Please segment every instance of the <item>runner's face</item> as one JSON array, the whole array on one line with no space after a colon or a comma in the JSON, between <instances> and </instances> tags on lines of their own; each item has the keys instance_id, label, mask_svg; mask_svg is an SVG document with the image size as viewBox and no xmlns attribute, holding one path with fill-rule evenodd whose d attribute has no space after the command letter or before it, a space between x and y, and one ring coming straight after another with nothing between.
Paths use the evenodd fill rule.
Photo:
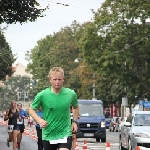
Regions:
<instances>
[{"instance_id":1,"label":"runner's face","mask_svg":"<svg viewBox=\"0 0 150 150\"><path fill-rule=\"evenodd\" d=\"M64 79L64 75L63 77L62 73L54 73L52 74L51 74L50 78L50 82L52 87L57 90L61 89L61 88L63 85Z\"/></svg>"},{"instance_id":2,"label":"runner's face","mask_svg":"<svg viewBox=\"0 0 150 150\"><path fill-rule=\"evenodd\" d=\"M18 107L17 108L20 110L22 107L20 104L16 106Z\"/></svg>"},{"instance_id":3,"label":"runner's face","mask_svg":"<svg viewBox=\"0 0 150 150\"><path fill-rule=\"evenodd\" d=\"M16 107L16 102L14 101L11 102L11 107L14 108Z\"/></svg>"}]
</instances>

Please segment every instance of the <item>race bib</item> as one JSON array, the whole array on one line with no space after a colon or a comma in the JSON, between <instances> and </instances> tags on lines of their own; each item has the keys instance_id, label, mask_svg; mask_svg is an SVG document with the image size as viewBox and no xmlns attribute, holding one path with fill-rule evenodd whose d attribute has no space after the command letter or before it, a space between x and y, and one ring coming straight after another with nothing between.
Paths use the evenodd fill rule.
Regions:
<instances>
[{"instance_id":1,"label":"race bib","mask_svg":"<svg viewBox=\"0 0 150 150\"><path fill-rule=\"evenodd\" d=\"M14 125L8 125L7 131L10 132L12 132L14 127Z\"/></svg>"},{"instance_id":2,"label":"race bib","mask_svg":"<svg viewBox=\"0 0 150 150\"><path fill-rule=\"evenodd\" d=\"M73 113L70 113L70 119L73 119Z\"/></svg>"},{"instance_id":3,"label":"race bib","mask_svg":"<svg viewBox=\"0 0 150 150\"><path fill-rule=\"evenodd\" d=\"M49 141L51 145L52 144L65 143L67 143L67 137L64 138L56 140L51 140Z\"/></svg>"},{"instance_id":4,"label":"race bib","mask_svg":"<svg viewBox=\"0 0 150 150\"><path fill-rule=\"evenodd\" d=\"M18 118L17 120L17 124L23 124L23 120L21 118L21 122Z\"/></svg>"}]
</instances>

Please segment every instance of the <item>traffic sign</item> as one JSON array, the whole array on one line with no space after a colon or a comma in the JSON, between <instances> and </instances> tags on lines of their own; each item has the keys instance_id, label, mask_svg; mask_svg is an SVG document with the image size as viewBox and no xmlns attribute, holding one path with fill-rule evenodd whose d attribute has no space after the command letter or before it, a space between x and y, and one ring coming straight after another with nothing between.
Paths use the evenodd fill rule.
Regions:
<instances>
[{"instance_id":1,"label":"traffic sign","mask_svg":"<svg viewBox=\"0 0 150 150\"><path fill-rule=\"evenodd\" d=\"M144 101L143 100L139 100L139 105L142 106L144 105Z\"/></svg>"},{"instance_id":2,"label":"traffic sign","mask_svg":"<svg viewBox=\"0 0 150 150\"><path fill-rule=\"evenodd\" d=\"M146 101L144 104L145 108L150 108L150 101Z\"/></svg>"}]
</instances>

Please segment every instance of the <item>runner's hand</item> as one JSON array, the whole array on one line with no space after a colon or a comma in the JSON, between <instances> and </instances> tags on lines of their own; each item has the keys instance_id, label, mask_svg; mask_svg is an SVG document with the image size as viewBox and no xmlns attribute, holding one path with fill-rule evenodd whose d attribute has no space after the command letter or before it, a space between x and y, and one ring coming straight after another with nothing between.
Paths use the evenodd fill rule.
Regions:
<instances>
[{"instance_id":1,"label":"runner's hand","mask_svg":"<svg viewBox=\"0 0 150 150\"><path fill-rule=\"evenodd\" d=\"M72 122L72 132L77 132L78 128L76 123L74 122Z\"/></svg>"},{"instance_id":2,"label":"runner's hand","mask_svg":"<svg viewBox=\"0 0 150 150\"><path fill-rule=\"evenodd\" d=\"M20 121L23 119L19 116L18 120L19 118L19 122Z\"/></svg>"},{"instance_id":3,"label":"runner's hand","mask_svg":"<svg viewBox=\"0 0 150 150\"><path fill-rule=\"evenodd\" d=\"M39 118L38 123L39 124L41 128L45 128L46 127L48 123L46 121L41 118Z\"/></svg>"},{"instance_id":4,"label":"runner's hand","mask_svg":"<svg viewBox=\"0 0 150 150\"><path fill-rule=\"evenodd\" d=\"M9 117L10 118L14 115L12 114L10 114Z\"/></svg>"}]
</instances>

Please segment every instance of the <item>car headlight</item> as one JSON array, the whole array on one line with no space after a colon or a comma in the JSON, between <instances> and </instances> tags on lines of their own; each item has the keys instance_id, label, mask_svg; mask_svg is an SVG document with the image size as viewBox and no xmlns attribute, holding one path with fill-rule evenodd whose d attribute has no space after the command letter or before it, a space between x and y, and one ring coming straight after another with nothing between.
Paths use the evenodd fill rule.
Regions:
<instances>
[{"instance_id":1,"label":"car headlight","mask_svg":"<svg viewBox=\"0 0 150 150\"><path fill-rule=\"evenodd\" d=\"M105 121L102 121L101 124L101 128L104 128L105 126Z\"/></svg>"},{"instance_id":2,"label":"car headlight","mask_svg":"<svg viewBox=\"0 0 150 150\"><path fill-rule=\"evenodd\" d=\"M149 138L150 138L150 136L146 134L142 133L134 133L133 135L136 137Z\"/></svg>"}]
</instances>

